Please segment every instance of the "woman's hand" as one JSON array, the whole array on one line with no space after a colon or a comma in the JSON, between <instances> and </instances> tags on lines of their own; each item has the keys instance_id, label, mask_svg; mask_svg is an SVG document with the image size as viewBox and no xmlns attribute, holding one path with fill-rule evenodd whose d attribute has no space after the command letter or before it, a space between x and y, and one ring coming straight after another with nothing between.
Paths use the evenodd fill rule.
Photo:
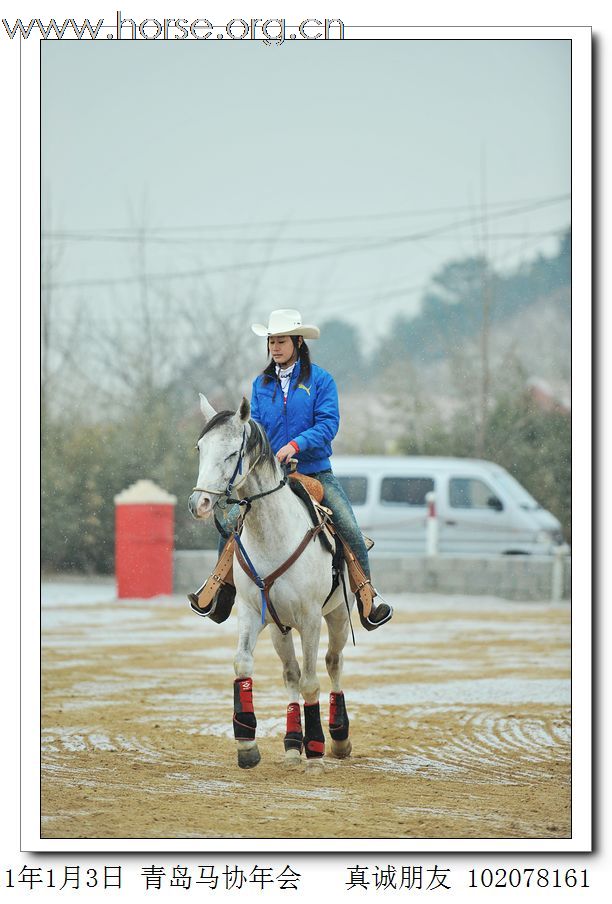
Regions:
<instances>
[{"instance_id":1,"label":"woman's hand","mask_svg":"<svg viewBox=\"0 0 612 904\"><path fill-rule=\"evenodd\" d=\"M296 456L296 451L295 446L290 443L285 445L277 451L276 456L279 462L283 463Z\"/></svg>"}]
</instances>

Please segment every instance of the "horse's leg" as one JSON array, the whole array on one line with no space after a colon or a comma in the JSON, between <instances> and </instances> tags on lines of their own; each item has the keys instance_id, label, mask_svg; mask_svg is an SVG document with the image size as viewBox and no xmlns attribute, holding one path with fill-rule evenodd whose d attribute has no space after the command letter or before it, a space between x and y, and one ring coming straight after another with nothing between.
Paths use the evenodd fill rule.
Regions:
<instances>
[{"instance_id":1,"label":"horse's leg","mask_svg":"<svg viewBox=\"0 0 612 904\"><path fill-rule=\"evenodd\" d=\"M339 606L325 616L328 627L329 643L325 659L327 669L331 682L329 721L329 729L332 740L331 745L331 755L340 758L344 758L350 755L352 746L349 736L349 722L342 688L343 650L348 637L349 625L348 614L344 606Z\"/></svg>"},{"instance_id":2,"label":"horse's leg","mask_svg":"<svg viewBox=\"0 0 612 904\"><path fill-rule=\"evenodd\" d=\"M320 687L316 671L317 659L321 625L320 613L315 617L308 619L302 626L300 631L302 643L302 674L300 682L300 691L304 699L304 747L307 759L306 764L307 769L322 769L325 746L325 739L320 716L319 695Z\"/></svg>"},{"instance_id":3,"label":"horse's leg","mask_svg":"<svg viewBox=\"0 0 612 904\"><path fill-rule=\"evenodd\" d=\"M234 704L233 727L237 745L238 765L242 768L250 768L256 766L261 758L255 739L257 721L254 712L252 691L253 653L257 638L262 628L260 616L247 605L243 604L238 606L239 638L234 664L236 679L234 683Z\"/></svg>"},{"instance_id":4,"label":"horse's leg","mask_svg":"<svg viewBox=\"0 0 612 904\"><path fill-rule=\"evenodd\" d=\"M275 626L272 631L272 639L274 647L281 660L283 667L283 679L288 695L286 733L284 739L285 759L286 765L295 765L299 763L303 745L303 736L300 715L299 688L300 682L300 668L296 657L292 632L284 635Z\"/></svg>"}]
</instances>

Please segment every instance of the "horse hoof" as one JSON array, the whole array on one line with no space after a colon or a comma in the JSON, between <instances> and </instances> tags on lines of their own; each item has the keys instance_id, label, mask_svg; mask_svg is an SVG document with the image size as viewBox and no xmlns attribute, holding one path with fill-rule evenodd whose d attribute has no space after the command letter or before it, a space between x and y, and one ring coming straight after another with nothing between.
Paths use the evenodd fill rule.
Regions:
<instances>
[{"instance_id":1,"label":"horse hoof","mask_svg":"<svg viewBox=\"0 0 612 904\"><path fill-rule=\"evenodd\" d=\"M246 769L255 767L261 761L261 756L257 746L247 749L238 749L238 766L241 768Z\"/></svg>"},{"instance_id":2,"label":"horse hoof","mask_svg":"<svg viewBox=\"0 0 612 904\"><path fill-rule=\"evenodd\" d=\"M300 765L302 761L302 758L299 750L294 748L286 751L284 761L285 766L289 768L294 768Z\"/></svg>"},{"instance_id":3,"label":"horse hoof","mask_svg":"<svg viewBox=\"0 0 612 904\"><path fill-rule=\"evenodd\" d=\"M350 756L352 749L352 744L350 739L339 741L332 740L331 745L331 755L336 758L343 759Z\"/></svg>"},{"instance_id":4,"label":"horse hoof","mask_svg":"<svg viewBox=\"0 0 612 904\"><path fill-rule=\"evenodd\" d=\"M306 759L305 771L312 774L320 774L325 771L325 767L324 762L322 757Z\"/></svg>"}]
</instances>

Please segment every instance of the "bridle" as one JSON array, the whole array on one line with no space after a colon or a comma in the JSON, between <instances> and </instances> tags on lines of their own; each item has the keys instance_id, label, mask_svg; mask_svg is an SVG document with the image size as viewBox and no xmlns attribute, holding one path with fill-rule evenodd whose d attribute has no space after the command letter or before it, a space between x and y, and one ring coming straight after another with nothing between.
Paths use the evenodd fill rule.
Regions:
<instances>
[{"instance_id":1,"label":"bridle","mask_svg":"<svg viewBox=\"0 0 612 904\"><path fill-rule=\"evenodd\" d=\"M232 496L232 491L242 486L262 458L262 451L258 456L255 461L246 472L239 483L235 484L236 478L243 473L243 465L246 441L246 423L243 428L242 439L238 455L238 460L233 473L225 489L213 490L197 486L192 488L192 492L200 492L220 497L225 495L225 503L245 506L244 516L250 510L252 502L269 495L281 489L287 483L288 475L286 471L278 485L269 490L240 499ZM250 421L249 423L260 429L256 422Z\"/></svg>"}]
</instances>

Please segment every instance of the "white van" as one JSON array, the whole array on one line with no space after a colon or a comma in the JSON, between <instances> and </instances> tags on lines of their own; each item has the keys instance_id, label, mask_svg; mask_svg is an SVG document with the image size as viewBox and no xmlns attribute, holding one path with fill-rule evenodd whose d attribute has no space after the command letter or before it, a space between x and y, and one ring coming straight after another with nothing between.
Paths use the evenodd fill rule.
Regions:
<instances>
[{"instance_id":1,"label":"white van","mask_svg":"<svg viewBox=\"0 0 612 904\"><path fill-rule=\"evenodd\" d=\"M351 500L357 520L362 530L376 542L376 551L423 554L426 550L427 493L434 492L438 520L439 552L455 554L550 554L563 540L560 522L547 511L502 467L484 460L434 457L333 456L332 469Z\"/></svg>"}]
</instances>

